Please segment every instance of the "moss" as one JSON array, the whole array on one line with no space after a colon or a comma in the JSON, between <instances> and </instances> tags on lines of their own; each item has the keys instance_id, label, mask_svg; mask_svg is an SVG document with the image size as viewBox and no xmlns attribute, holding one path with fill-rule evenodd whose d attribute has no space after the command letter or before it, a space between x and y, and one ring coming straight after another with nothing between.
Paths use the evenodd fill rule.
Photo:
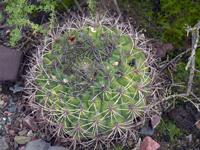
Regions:
<instances>
[{"instance_id":1,"label":"moss","mask_svg":"<svg viewBox=\"0 0 200 150\"><path fill-rule=\"evenodd\" d=\"M75 0L62 0L62 1L68 8L72 6L76 5L74 1ZM65 7L60 3L58 1L58 6L57 4L56 9L66 11Z\"/></svg>"},{"instance_id":2,"label":"moss","mask_svg":"<svg viewBox=\"0 0 200 150\"><path fill-rule=\"evenodd\" d=\"M170 136L170 140L172 141L177 139L179 137L184 135L184 133L182 133L180 129L177 127L176 126L172 121L167 121L169 120L165 119L164 120L160 122L160 124L156 127L155 132L158 132L160 129L164 135L168 135Z\"/></svg>"}]
</instances>

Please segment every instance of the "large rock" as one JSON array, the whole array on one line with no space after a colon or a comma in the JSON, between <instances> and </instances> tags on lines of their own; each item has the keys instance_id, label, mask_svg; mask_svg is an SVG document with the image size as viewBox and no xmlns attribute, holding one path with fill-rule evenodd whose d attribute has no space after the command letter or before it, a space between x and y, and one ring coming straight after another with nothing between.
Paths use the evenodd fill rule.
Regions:
<instances>
[{"instance_id":1,"label":"large rock","mask_svg":"<svg viewBox=\"0 0 200 150\"><path fill-rule=\"evenodd\" d=\"M50 143L42 142L44 141L38 141L37 140L29 142L26 146L26 149L24 150L48 150L50 146Z\"/></svg>"},{"instance_id":2,"label":"large rock","mask_svg":"<svg viewBox=\"0 0 200 150\"><path fill-rule=\"evenodd\" d=\"M19 51L5 47L5 46L0 45L0 82L5 81L16 81L18 76L19 67L22 59L22 54L24 54L20 51Z\"/></svg>"},{"instance_id":3,"label":"large rock","mask_svg":"<svg viewBox=\"0 0 200 150\"><path fill-rule=\"evenodd\" d=\"M140 146L140 150L156 150L161 147L160 146L160 145L150 137L148 136L144 138Z\"/></svg>"},{"instance_id":4,"label":"large rock","mask_svg":"<svg viewBox=\"0 0 200 150\"><path fill-rule=\"evenodd\" d=\"M0 139L0 149L3 150L9 150L9 146L5 139L3 138L4 139Z\"/></svg>"},{"instance_id":5,"label":"large rock","mask_svg":"<svg viewBox=\"0 0 200 150\"><path fill-rule=\"evenodd\" d=\"M70 149L60 146L50 146L48 150L68 150Z\"/></svg>"}]
</instances>

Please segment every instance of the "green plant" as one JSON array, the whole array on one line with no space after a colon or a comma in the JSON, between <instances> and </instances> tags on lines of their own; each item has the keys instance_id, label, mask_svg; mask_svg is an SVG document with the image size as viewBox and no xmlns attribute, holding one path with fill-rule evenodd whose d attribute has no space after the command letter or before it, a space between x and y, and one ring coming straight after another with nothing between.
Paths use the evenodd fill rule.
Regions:
<instances>
[{"instance_id":1,"label":"green plant","mask_svg":"<svg viewBox=\"0 0 200 150\"><path fill-rule=\"evenodd\" d=\"M34 23L29 20L29 15L33 14L36 15L35 13L42 11L49 12L50 14L50 16L49 21L51 22L50 25L50 30L52 26L54 20L55 14L54 10L58 3L58 1L50 0L40 0L38 5L31 4L29 0L6 0L7 4L5 11L6 11L9 16L9 17L7 20L10 26L16 26L16 28L12 31L11 32L10 46L15 46L17 41L21 38L20 32L21 32L22 27L31 27L29 28L33 29L33 33L39 32L45 35L47 31L43 29L43 26Z\"/></svg>"},{"instance_id":2,"label":"green plant","mask_svg":"<svg viewBox=\"0 0 200 150\"><path fill-rule=\"evenodd\" d=\"M99 142L104 141L108 142L114 139L126 139L129 133L134 134L133 126L133 122L137 122L137 118L142 115L146 106L146 97L150 89L149 85L152 81L149 74L149 60L153 61L151 56L145 49L145 41L138 37L139 33L134 33L126 24L120 24L113 18L100 17L97 15L96 17L86 18L74 15L71 19L67 20L65 25L61 27L56 27L46 36L44 41L38 48L38 55L35 55L36 63L30 72L31 76L27 75L27 86L34 86L35 92L34 97L38 104L33 107L42 107L43 118L47 118L51 124L60 127L55 129L58 134L63 133L72 140L75 146L76 142L85 139L90 140L89 145L93 142ZM144 57L144 52L148 58ZM152 67L151 71L155 70Z\"/></svg>"},{"instance_id":3,"label":"green plant","mask_svg":"<svg viewBox=\"0 0 200 150\"><path fill-rule=\"evenodd\" d=\"M95 8L95 4L94 0L87 0L87 3L90 10L93 10L91 9Z\"/></svg>"},{"instance_id":4,"label":"green plant","mask_svg":"<svg viewBox=\"0 0 200 150\"><path fill-rule=\"evenodd\" d=\"M164 40L168 42L172 42L175 44L176 44L182 40L182 38L185 34L185 24L192 25L192 26L196 24L196 23L199 19L200 13L199 11L200 7L200 2L198 1L184 0L160 0L159 5L156 5L156 7L157 11L152 11L148 12L147 16L151 17L155 22L156 24L160 25L163 30L164 30L164 34L162 38L162 40Z\"/></svg>"}]
</instances>

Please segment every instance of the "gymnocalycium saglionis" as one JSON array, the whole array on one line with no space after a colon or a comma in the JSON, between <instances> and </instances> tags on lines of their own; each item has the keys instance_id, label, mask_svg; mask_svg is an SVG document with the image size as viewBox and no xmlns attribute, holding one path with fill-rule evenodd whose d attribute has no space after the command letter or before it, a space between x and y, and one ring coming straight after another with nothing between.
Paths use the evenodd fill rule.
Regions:
<instances>
[{"instance_id":1,"label":"gymnocalycium saglionis","mask_svg":"<svg viewBox=\"0 0 200 150\"><path fill-rule=\"evenodd\" d=\"M115 139L125 140L135 134L134 127L138 125L137 118L145 115L145 111L148 106L145 98L151 93L150 85L153 81L151 75L154 70L151 65L154 60L150 53L146 44L147 40L128 23L119 23L119 18L108 18L97 14L95 17L81 17L75 15L67 19L62 25L58 25L49 32L37 47L37 52L34 56L34 61L28 73L26 88L32 91L32 95L29 97L31 106L40 111L42 116L52 127L52 132L56 135L65 140L70 142L74 147L78 144L88 147L92 145L96 148L105 144L109 145Z\"/></svg>"}]
</instances>

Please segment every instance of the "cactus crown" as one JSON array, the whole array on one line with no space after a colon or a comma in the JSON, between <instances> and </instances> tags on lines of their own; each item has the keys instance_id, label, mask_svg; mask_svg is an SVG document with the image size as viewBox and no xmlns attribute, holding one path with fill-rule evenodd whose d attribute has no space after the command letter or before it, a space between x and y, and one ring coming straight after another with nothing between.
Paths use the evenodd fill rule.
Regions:
<instances>
[{"instance_id":1,"label":"cactus crown","mask_svg":"<svg viewBox=\"0 0 200 150\"><path fill-rule=\"evenodd\" d=\"M147 85L152 81L149 75L149 66L146 58L141 50L143 41L137 37L137 33L133 33L130 27L126 25L118 23L118 20L98 16L95 18L73 17L66 22L62 27L56 28L46 36L45 40L42 45L38 46L38 53L36 57L35 74L36 76L34 80L35 86L37 90L35 97L36 101L42 106L43 113L52 124L62 123L62 128L65 134L70 138L81 140L84 139L95 139L100 138L105 140L123 137L126 131L132 130L134 120L143 113L143 108L146 104L145 98L149 90ZM139 46L137 45L140 40Z\"/></svg>"}]
</instances>

